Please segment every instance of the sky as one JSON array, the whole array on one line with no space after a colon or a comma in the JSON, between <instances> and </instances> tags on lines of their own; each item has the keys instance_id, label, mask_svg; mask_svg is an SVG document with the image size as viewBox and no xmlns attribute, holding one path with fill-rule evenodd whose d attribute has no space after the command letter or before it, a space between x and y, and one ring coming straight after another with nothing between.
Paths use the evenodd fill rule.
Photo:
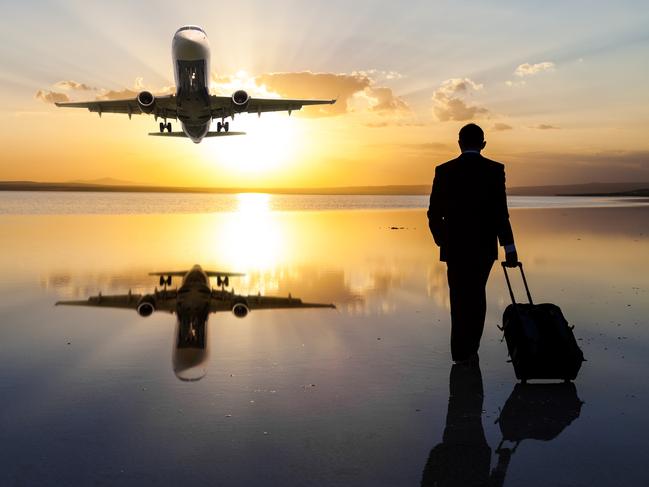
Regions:
<instances>
[{"instance_id":1,"label":"sky","mask_svg":"<svg viewBox=\"0 0 649 487\"><path fill-rule=\"evenodd\" d=\"M315 187L431 183L435 165L457 156L457 132L466 122L477 122L486 132L485 156L505 163L509 186L597 182L649 181L649 5L646 1L418 1L334 0L205 2L164 0L153 2L32 1L14 2L0 0L0 111L5 124L0 134L0 180L65 181L113 178L129 182L178 186L257 187ZM145 89L162 94L173 90L171 39L178 26L197 23L208 33L211 49L212 93L228 95L242 87L254 96L339 98L333 107L309 107L289 117L286 113L236 116L230 129L247 131L247 136L207 139L197 146L188 140L149 137L147 133L158 129L152 116L95 115L83 110L56 108L52 101L131 97Z\"/></svg>"}]
</instances>

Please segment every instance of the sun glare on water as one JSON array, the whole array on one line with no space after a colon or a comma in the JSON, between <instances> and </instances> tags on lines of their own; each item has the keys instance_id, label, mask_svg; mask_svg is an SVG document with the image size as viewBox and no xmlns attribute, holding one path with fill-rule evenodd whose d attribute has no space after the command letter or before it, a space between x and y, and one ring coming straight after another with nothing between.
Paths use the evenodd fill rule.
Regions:
<instances>
[{"instance_id":1,"label":"sun glare on water","mask_svg":"<svg viewBox=\"0 0 649 487\"><path fill-rule=\"evenodd\" d=\"M246 272L253 270L271 270L282 260L284 252L284 245L280 223L270 207L271 196L267 194L250 193L237 195L237 210L227 215L218 235L214 235L212 239L216 244L219 256L225 260L231 268Z\"/></svg>"}]
</instances>

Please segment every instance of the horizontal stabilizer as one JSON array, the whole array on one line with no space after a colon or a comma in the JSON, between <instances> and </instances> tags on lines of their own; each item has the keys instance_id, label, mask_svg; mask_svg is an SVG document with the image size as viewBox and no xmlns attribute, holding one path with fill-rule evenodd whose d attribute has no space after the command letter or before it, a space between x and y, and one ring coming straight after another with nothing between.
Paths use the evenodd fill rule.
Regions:
<instances>
[{"instance_id":1,"label":"horizontal stabilizer","mask_svg":"<svg viewBox=\"0 0 649 487\"><path fill-rule=\"evenodd\" d=\"M150 272L149 275L152 276L170 276L183 277L190 271L168 271L166 272Z\"/></svg>"},{"instance_id":2,"label":"horizontal stabilizer","mask_svg":"<svg viewBox=\"0 0 649 487\"><path fill-rule=\"evenodd\" d=\"M186 138L188 136L184 132L180 131L181 132L152 132L147 135L153 136L174 137L182 137ZM245 135L245 132L209 132L203 137L219 137L239 135Z\"/></svg>"}]
</instances>

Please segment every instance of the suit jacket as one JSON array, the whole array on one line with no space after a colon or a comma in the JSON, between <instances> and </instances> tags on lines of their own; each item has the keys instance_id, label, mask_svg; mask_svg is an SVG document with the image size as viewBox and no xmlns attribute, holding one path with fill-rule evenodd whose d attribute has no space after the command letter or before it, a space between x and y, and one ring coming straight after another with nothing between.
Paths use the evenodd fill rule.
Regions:
<instances>
[{"instance_id":1,"label":"suit jacket","mask_svg":"<svg viewBox=\"0 0 649 487\"><path fill-rule=\"evenodd\" d=\"M486 158L477 153L464 153L457 158L436 167L428 213L429 227L436 243L440 248L440 260L445 261L460 260L494 260L498 258L497 239L503 247L514 242L507 206L504 165Z\"/></svg>"}]
</instances>

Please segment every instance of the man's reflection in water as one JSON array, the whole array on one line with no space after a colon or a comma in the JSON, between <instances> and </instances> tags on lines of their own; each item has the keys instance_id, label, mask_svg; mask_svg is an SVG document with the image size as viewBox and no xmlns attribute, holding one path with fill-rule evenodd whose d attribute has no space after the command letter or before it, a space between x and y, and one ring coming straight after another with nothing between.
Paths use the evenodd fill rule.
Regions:
<instances>
[{"instance_id":1,"label":"man's reflection in water","mask_svg":"<svg viewBox=\"0 0 649 487\"><path fill-rule=\"evenodd\" d=\"M575 385L571 383L553 384L517 384L504 406L498 420L502 438L496 450L497 464L490 473L491 450L485 438L481 417L483 402L483 386L480 368L477 362L473 364L453 364L450 375L450 393L446 424L442 442L433 448L424 469L421 485L441 487L498 486L504 485L507 470L512 456L521 441L527 439L550 441L554 439L569 425L579 417L583 403L578 397ZM511 448L504 446L506 441L514 444Z\"/></svg>"},{"instance_id":2,"label":"man's reflection in water","mask_svg":"<svg viewBox=\"0 0 649 487\"><path fill-rule=\"evenodd\" d=\"M450 370L449 401L445 428L442 442L432 449L424 470L421 486L476 486L487 485L490 471L491 451L484 434L481 417L483 404L483 385L479 364L454 364Z\"/></svg>"}]
</instances>

